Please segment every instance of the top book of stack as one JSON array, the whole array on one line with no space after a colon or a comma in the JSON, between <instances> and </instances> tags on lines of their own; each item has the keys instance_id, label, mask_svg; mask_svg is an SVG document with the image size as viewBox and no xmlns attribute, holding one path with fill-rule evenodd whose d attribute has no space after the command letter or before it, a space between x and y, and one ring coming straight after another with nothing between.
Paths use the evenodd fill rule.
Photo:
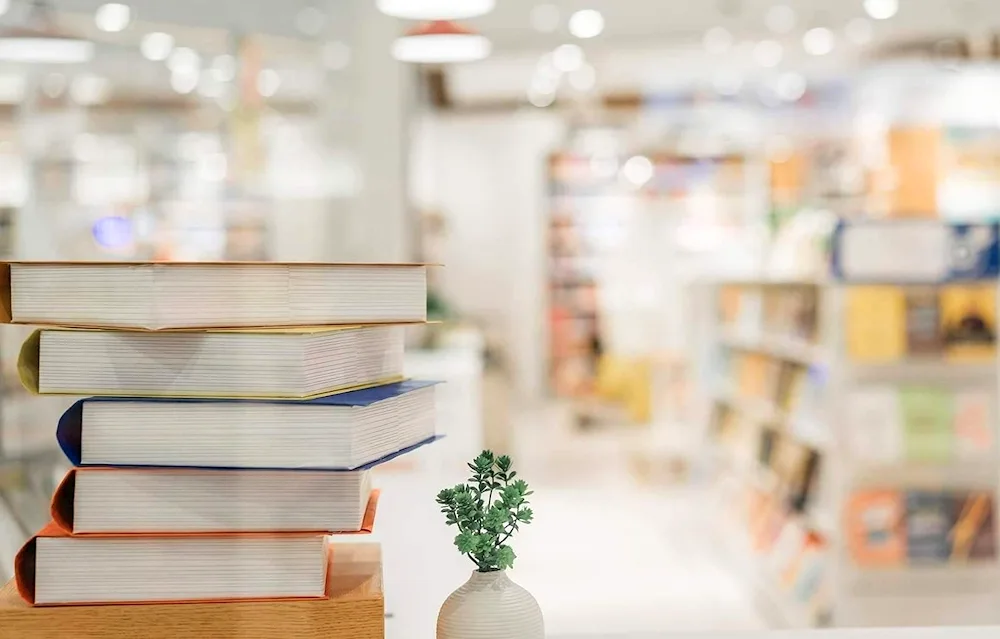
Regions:
<instances>
[{"instance_id":1,"label":"top book of stack","mask_svg":"<svg viewBox=\"0 0 1000 639\"><path fill-rule=\"evenodd\" d=\"M158 331L192 329L315 326L356 324L425 322L426 318L426 264L381 264L242 262L4 262L0 264L0 321L7 323Z\"/></svg>"}]
</instances>

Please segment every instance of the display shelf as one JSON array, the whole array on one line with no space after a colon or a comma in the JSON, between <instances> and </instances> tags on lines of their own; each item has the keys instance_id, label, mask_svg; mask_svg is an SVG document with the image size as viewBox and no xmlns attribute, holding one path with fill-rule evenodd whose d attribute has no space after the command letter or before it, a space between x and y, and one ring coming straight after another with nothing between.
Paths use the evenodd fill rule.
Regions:
<instances>
[{"instance_id":1,"label":"display shelf","mask_svg":"<svg viewBox=\"0 0 1000 639\"><path fill-rule=\"evenodd\" d=\"M945 618L964 624L997 623L995 607L984 602L1000 595L1000 565L998 561L997 495L999 482L997 442L998 386L996 341L998 232L994 225L967 226L931 221L890 223L857 221L842 225L834 237L830 313L839 330L831 333L829 410L834 436L831 454L837 460L836 495L843 531L837 538L833 591L835 624L841 626L932 625ZM938 253L914 250L915 242L937 247ZM916 604L927 597L934 600L933 607ZM883 606L890 599L902 605Z\"/></svg>"}]
</instances>

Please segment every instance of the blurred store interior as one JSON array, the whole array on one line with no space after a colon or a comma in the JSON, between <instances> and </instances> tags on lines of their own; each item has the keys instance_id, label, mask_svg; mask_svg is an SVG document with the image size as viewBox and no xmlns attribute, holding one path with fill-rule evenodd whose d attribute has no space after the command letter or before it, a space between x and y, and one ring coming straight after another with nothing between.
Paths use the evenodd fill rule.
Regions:
<instances>
[{"instance_id":1,"label":"blurred store interior","mask_svg":"<svg viewBox=\"0 0 1000 639\"><path fill-rule=\"evenodd\" d=\"M535 523L519 536L514 578L537 596L553 638L677 631L903 624L1000 624L1000 567L996 555L996 348L977 350L972 367L944 335L950 306L977 304L995 342L996 285L922 290L932 333L924 342L894 315L898 298L911 311L913 292L871 287L854 297L828 278L830 235L843 219L996 221L1000 208L1000 6L993 0L507 0L422 50L415 24L386 16L374 0L121 0L0 0L0 251L5 259L118 260L433 261L428 310L440 322L413 331L407 374L448 381L439 391L441 443L378 471L386 493L375 538L385 547L388 637L431 638L439 604L468 573L432 500L437 490L463 478L466 462L484 447L509 454L535 491ZM0 572L8 579L17 547L48 518L48 497L67 466L51 437L56 418L75 398L32 397L18 382L17 356L27 329L5 325L0 333ZM907 385L875 375L843 383L845 369L885 346L840 339L852 313L902 345L896 363L918 354L938 386ZM964 500L985 494L987 506L970 552L947 545ZM33 49L14 37L26 27L40 35Z\"/></svg>"}]
</instances>

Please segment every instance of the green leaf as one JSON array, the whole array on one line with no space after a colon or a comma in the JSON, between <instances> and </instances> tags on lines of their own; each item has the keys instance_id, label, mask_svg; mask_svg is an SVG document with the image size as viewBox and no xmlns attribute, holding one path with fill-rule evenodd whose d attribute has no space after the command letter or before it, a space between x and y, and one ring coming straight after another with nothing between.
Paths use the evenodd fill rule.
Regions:
<instances>
[{"instance_id":1,"label":"green leaf","mask_svg":"<svg viewBox=\"0 0 1000 639\"><path fill-rule=\"evenodd\" d=\"M496 564L499 569L504 570L512 568L516 557L514 550L509 545L501 545L496 552Z\"/></svg>"},{"instance_id":2,"label":"green leaf","mask_svg":"<svg viewBox=\"0 0 1000 639\"><path fill-rule=\"evenodd\" d=\"M520 521L526 523L531 523L533 516L533 511L529 508L523 508L516 512L516 518Z\"/></svg>"},{"instance_id":3,"label":"green leaf","mask_svg":"<svg viewBox=\"0 0 1000 639\"><path fill-rule=\"evenodd\" d=\"M478 537L474 534L467 532L463 532L455 537L454 542L459 551L465 554L474 553L478 545Z\"/></svg>"},{"instance_id":4,"label":"green leaf","mask_svg":"<svg viewBox=\"0 0 1000 639\"><path fill-rule=\"evenodd\" d=\"M509 471L512 465L510 457L506 455L500 455L496 460L496 464L500 471L505 473Z\"/></svg>"}]
</instances>

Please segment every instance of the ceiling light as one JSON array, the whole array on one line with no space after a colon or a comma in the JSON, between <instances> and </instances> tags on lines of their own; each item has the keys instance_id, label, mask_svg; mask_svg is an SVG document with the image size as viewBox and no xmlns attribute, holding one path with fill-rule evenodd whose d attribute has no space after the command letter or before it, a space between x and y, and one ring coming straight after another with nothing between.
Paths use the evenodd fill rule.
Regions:
<instances>
[{"instance_id":1,"label":"ceiling light","mask_svg":"<svg viewBox=\"0 0 1000 639\"><path fill-rule=\"evenodd\" d=\"M551 106L555 101L555 93L546 93L529 90L528 97L529 102L534 106L540 108L545 108Z\"/></svg>"},{"instance_id":2,"label":"ceiling light","mask_svg":"<svg viewBox=\"0 0 1000 639\"><path fill-rule=\"evenodd\" d=\"M305 35L312 36L316 36L320 34L326 25L326 14L320 9L314 6L306 6L297 13L295 20L296 28Z\"/></svg>"},{"instance_id":3,"label":"ceiling light","mask_svg":"<svg viewBox=\"0 0 1000 639\"><path fill-rule=\"evenodd\" d=\"M596 71L594 67L588 64L584 64L579 68L569 74L568 81L570 86L580 92L588 92L594 89L596 85Z\"/></svg>"},{"instance_id":4,"label":"ceiling light","mask_svg":"<svg viewBox=\"0 0 1000 639\"><path fill-rule=\"evenodd\" d=\"M777 66L780 63L783 56L783 48L781 44L775 40L762 40L755 45L753 52L754 58L760 66L769 68Z\"/></svg>"},{"instance_id":5,"label":"ceiling light","mask_svg":"<svg viewBox=\"0 0 1000 639\"><path fill-rule=\"evenodd\" d=\"M211 67L211 73L213 78L216 82L223 83L232 81L235 77L236 73L236 65L235 58L231 55L225 54L214 57Z\"/></svg>"},{"instance_id":6,"label":"ceiling light","mask_svg":"<svg viewBox=\"0 0 1000 639\"><path fill-rule=\"evenodd\" d=\"M807 86L806 79L800 74L792 72L788 72L780 75L775 84L775 91L780 98L788 102L795 102L802 98L805 94Z\"/></svg>"},{"instance_id":7,"label":"ceiling light","mask_svg":"<svg viewBox=\"0 0 1000 639\"><path fill-rule=\"evenodd\" d=\"M377 6L381 12L394 17L412 20L427 21L445 21L466 19L490 13L494 8L496 0L377 0Z\"/></svg>"},{"instance_id":8,"label":"ceiling light","mask_svg":"<svg viewBox=\"0 0 1000 639\"><path fill-rule=\"evenodd\" d=\"M849 21L845 28L845 35L848 40L856 45L864 45L868 43L872 40L873 34L872 24L864 18L856 18Z\"/></svg>"},{"instance_id":9,"label":"ceiling light","mask_svg":"<svg viewBox=\"0 0 1000 639\"><path fill-rule=\"evenodd\" d=\"M864 8L870 17L878 20L882 20L891 18L897 14L899 7L898 0L864 0Z\"/></svg>"},{"instance_id":10,"label":"ceiling light","mask_svg":"<svg viewBox=\"0 0 1000 639\"><path fill-rule=\"evenodd\" d=\"M786 34L790 32L795 28L796 20L796 16L794 10L788 5L779 4L771 7L768 11L765 17L765 25L773 32L779 34Z\"/></svg>"},{"instance_id":11,"label":"ceiling light","mask_svg":"<svg viewBox=\"0 0 1000 639\"><path fill-rule=\"evenodd\" d=\"M718 55L723 54L729 51L733 44L734 39L731 33L723 27L713 27L705 32L703 39L703 44L707 52L711 54Z\"/></svg>"},{"instance_id":12,"label":"ceiling light","mask_svg":"<svg viewBox=\"0 0 1000 639\"><path fill-rule=\"evenodd\" d=\"M9 62L67 64L88 62L92 58L94 47L92 42L67 36L59 36L31 31L14 30L0 36L0 60Z\"/></svg>"},{"instance_id":13,"label":"ceiling light","mask_svg":"<svg viewBox=\"0 0 1000 639\"><path fill-rule=\"evenodd\" d=\"M829 54L833 50L835 41L834 34L830 29L823 27L818 27L808 30L803 36L803 47L808 54L818 56Z\"/></svg>"},{"instance_id":14,"label":"ceiling light","mask_svg":"<svg viewBox=\"0 0 1000 639\"><path fill-rule=\"evenodd\" d=\"M10 0L0 0L0 16L4 15L9 9L11 4Z\"/></svg>"},{"instance_id":15,"label":"ceiling light","mask_svg":"<svg viewBox=\"0 0 1000 639\"><path fill-rule=\"evenodd\" d=\"M393 44L392 53L396 59L405 62L435 64L469 62L485 58L490 54L492 46L489 40L480 34L449 21L435 21L416 27L397 39Z\"/></svg>"},{"instance_id":16,"label":"ceiling light","mask_svg":"<svg viewBox=\"0 0 1000 639\"><path fill-rule=\"evenodd\" d=\"M275 95L281 83L280 75L274 69L263 69L258 73L256 83L259 94L263 97L271 97Z\"/></svg>"},{"instance_id":17,"label":"ceiling light","mask_svg":"<svg viewBox=\"0 0 1000 639\"><path fill-rule=\"evenodd\" d=\"M174 39L172 35L162 32L152 32L143 36L140 45L140 51L145 58L152 61L163 61L167 59L174 47Z\"/></svg>"},{"instance_id":18,"label":"ceiling light","mask_svg":"<svg viewBox=\"0 0 1000 639\"><path fill-rule=\"evenodd\" d=\"M101 103L107 100L110 94L111 83L108 79L101 76L89 74L84 74L74 78L70 86L70 96L73 101L82 105L91 105Z\"/></svg>"},{"instance_id":19,"label":"ceiling light","mask_svg":"<svg viewBox=\"0 0 1000 639\"><path fill-rule=\"evenodd\" d=\"M584 52L578 45L572 44L565 44L556 48L552 55L552 65L558 72L568 73L572 72L580 68L584 62Z\"/></svg>"},{"instance_id":20,"label":"ceiling light","mask_svg":"<svg viewBox=\"0 0 1000 639\"><path fill-rule=\"evenodd\" d=\"M173 90L182 95L190 94L198 87L200 79L200 71L196 68L191 69L179 69L171 73L170 83Z\"/></svg>"},{"instance_id":21,"label":"ceiling light","mask_svg":"<svg viewBox=\"0 0 1000 639\"><path fill-rule=\"evenodd\" d=\"M582 39L587 39L595 37L601 34L604 30L605 22L603 15L598 11L590 9L584 9L576 12L572 14L569 20L568 27L571 34L576 37Z\"/></svg>"},{"instance_id":22,"label":"ceiling light","mask_svg":"<svg viewBox=\"0 0 1000 639\"><path fill-rule=\"evenodd\" d=\"M635 156L626 161L622 169L622 175L628 182L637 187L641 187L651 180L654 174L654 168L653 164L647 157L641 156Z\"/></svg>"},{"instance_id":23,"label":"ceiling light","mask_svg":"<svg viewBox=\"0 0 1000 639\"><path fill-rule=\"evenodd\" d=\"M127 27L131 19L131 11L129 6L121 3L108 3L100 6L95 13L95 24L101 30L107 32L121 32Z\"/></svg>"},{"instance_id":24,"label":"ceiling light","mask_svg":"<svg viewBox=\"0 0 1000 639\"><path fill-rule=\"evenodd\" d=\"M329 70L341 70L345 68L349 65L352 55L350 47L343 42L337 41L332 41L323 45L321 52L322 62Z\"/></svg>"},{"instance_id":25,"label":"ceiling light","mask_svg":"<svg viewBox=\"0 0 1000 639\"><path fill-rule=\"evenodd\" d=\"M530 21L533 28L537 31L543 33L552 33L558 30L560 22L560 12L558 7L553 4L539 4L532 9L530 15Z\"/></svg>"},{"instance_id":26,"label":"ceiling light","mask_svg":"<svg viewBox=\"0 0 1000 639\"><path fill-rule=\"evenodd\" d=\"M173 72L188 72L197 71L200 66L200 57L198 53L192 49L187 47L178 47L172 51L167 60L167 67Z\"/></svg>"}]
</instances>

